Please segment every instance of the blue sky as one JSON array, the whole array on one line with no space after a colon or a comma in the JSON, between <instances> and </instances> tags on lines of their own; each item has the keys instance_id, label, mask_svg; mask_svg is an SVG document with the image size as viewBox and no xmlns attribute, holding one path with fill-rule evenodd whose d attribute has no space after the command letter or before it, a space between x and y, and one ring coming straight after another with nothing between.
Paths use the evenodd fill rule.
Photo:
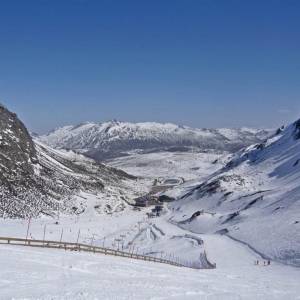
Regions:
<instances>
[{"instance_id":1,"label":"blue sky","mask_svg":"<svg viewBox=\"0 0 300 300\"><path fill-rule=\"evenodd\" d=\"M198 127L237 127L242 126L273 127L300 117L300 1L278 0L245 1L237 0L196 0L134 1L51 0L21 1L7 0L0 3L0 101L18 114L32 131L44 132L58 126L86 121L102 121L113 119L128 121L149 121L172 122Z\"/></svg>"}]
</instances>

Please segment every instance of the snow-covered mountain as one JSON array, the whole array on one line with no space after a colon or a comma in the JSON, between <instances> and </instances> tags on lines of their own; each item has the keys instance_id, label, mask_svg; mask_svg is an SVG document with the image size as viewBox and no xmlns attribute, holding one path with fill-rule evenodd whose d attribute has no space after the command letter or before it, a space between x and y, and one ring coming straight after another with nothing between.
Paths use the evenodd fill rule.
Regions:
<instances>
[{"instance_id":1,"label":"snow-covered mountain","mask_svg":"<svg viewBox=\"0 0 300 300\"><path fill-rule=\"evenodd\" d=\"M101 164L71 151L63 151L55 150L31 138L26 128L16 115L0 104L0 217L19 217L36 216L42 214L54 215L60 212L80 214L87 206L86 197L82 197L82 193L93 194L95 203L89 203L89 207L93 207L98 211L110 212L121 209L139 192L135 190L135 177L129 175L122 171Z\"/></svg>"},{"instance_id":2,"label":"snow-covered mountain","mask_svg":"<svg viewBox=\"0 0 300 300\"><path fill-rule=\"evenodd\" d=\"M82 152L91 157L99 160L121 156L130 151L140 149L144 151L154 151L169 150L174 151L187 150L187 147L196 147L203 151L213 150L233 152L254 143L260 142L268 136L270 131L245 128L237 129L195 129L188 127L168 123L166 124L145 122L147 123L132 123L113 121L102 123L85 123L75 126L67 126L57 129L46 135L40 137L41 141L55 148L62 149L70 149Z\"/></svg>"},{"instance_id":3,"label":"snow-covered mountain","mask_svg":"<svg viewBox=\"0 0 300 300\"><path fill-rule=\"evenodd\" d=\"M163 257L181 262L187 266L206 267L208 262L216 263L217 268L208 272L147 262L96 254L45 248L41 249L8 245L1 245L0 261L1 267L0 277L2 298L22 297L33 298L114 298L123 297L140 299L173 297L182 299L208 297L227 299L296 299L299 294L299 269L279 264L275 261L265 267L262 261L269 258L289 264L300 266L300 199L300 119L285 129L281 128L269 139L237 152L224 155L220 151L183 153L179 152L133 153L129 156L113 159L110 164L148 179L135 178L123 172L95 161L72 150L54 149L29 135L25 127L13 113L0 106L0 236L24 237L27 228L30 239L61 240L101 246L156 257ZM148 218L153 207L134 208L126 205L130 200L149 192L149 188L159 195L170 195L169 199L178 196L176 201L163 203L163 209L160 216ZM164 193L156 183L164 184L175 179L182 179L171 189ZM20 218L34 217L29 226ZM147 279L151 284L145 287L145 283L137 278ZM232 135L233 131L222 130L228 134ZM62 288L53 289L53 283ZM99 283L99 276L105 279ZM61 275L57 269L64 270ZM259 260L259 266L253 263ZM49 280L45 282L45 273Z\"/></svg>"},{"instance_id":4,"label":"snow-covered mountain","mask_svg":"<svg viewBox=\"0 0 300 300\"><path fill-rule=\"evenodd\" d=\"M264 142L249 147L236 153L231 161L223 168L198 185L188 188L178 197L178 201L173 203L174 217L173 221L178 223L181 227L195 232L212 233L216 232L230 236L247 244L268 258L295 265L300 266L300 119L286 128L279 129L276 134Z\"/></svg>"}]
</instances>

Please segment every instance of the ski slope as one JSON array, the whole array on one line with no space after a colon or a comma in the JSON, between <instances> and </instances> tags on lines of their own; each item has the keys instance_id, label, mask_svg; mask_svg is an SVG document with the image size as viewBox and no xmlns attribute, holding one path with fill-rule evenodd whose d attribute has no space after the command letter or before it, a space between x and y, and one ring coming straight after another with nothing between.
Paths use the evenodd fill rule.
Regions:
<instances>
[{"instance_id":1,"label":"ski slope","mask_svg":"<svg viewBox=\"0 0 300 300\"><path fill-rule=\"evenodd\" d=\"M225 167L214 173L205 180L182 191L177 200L170 205L174 213L173 221L178 223L181 227L194 232L203 233L209 233L222 232L249 245L270 259L300 267L300 200L300 156L300 119L284 129L279 129L275 135L263 143L251 146L235 154ZM197 212L201 212L197 217L191 218Z\"/></svg>"},{"instance_id":2,"label":"ski slope","mask_svg":"<svg viewBox=\"0 0 300 300\"><path fill-rule=\"evenodd\" d=\"M300 299L300 269L276 264L268 267L252 265L257 256L248 249L225 237L219 236L204 236L206 246L210 257L217 262L218 269L214 270L195 270L108 256L68 252L59 250L35 249L0 245L0 299L6 299L201 299L252 299L273 299Z\"/></svg>"},{"instance_id":3,"label":"ski slope","mask_svg":"<svg viewBox=\"0 0 300 300\"><path fill-rule=\"evenodd\" d=\"M165 254L171 253L182 260L187 259L195 262L199 259L199 255L205 251L210 262L216 263L217 270L196 270L128 259L87 253L70 252L62 250L38 249L16 246L0 245L0 299L201 299L296 299L300 299L300 269L272 262L270 266L254 266L254 260L262 260L259 255L246 246L225 236L210 234L195 234L172 223L172 211L168 211L160 217L145 221L145 211L133 211L127 208L112 215L98 215L92 210L85 211L82 215L72 218L62 215L57 221L46 217L32 220L29 230L30 237L34 239L42 238L44 229L46 224L46 238L59 240L61 229L65 229L63 240L75 242L80 228L79 242L89 243L94 235L94 243L101 246L103 242L109 247L116 247L114 241L124 235L125 251L129 241L133 242L137 253L157 254L161 252ZM24 237L27 229L27 221L21 220L2 219L0 223L0 235L11 235ZM196 240L202 240L205 244L198 245Z\"/></svg>"}]
</instances>

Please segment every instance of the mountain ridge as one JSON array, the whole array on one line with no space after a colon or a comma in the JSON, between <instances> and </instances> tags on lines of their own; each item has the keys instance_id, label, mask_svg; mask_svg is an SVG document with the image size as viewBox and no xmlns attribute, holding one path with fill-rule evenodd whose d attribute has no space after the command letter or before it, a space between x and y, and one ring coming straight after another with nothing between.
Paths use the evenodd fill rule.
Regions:
<instances>
[{"instance_id":1,"label":"mountain ridge","mask_svg":"<svg viewBox=\"0 0 300 300\"><path fill-rule=\"evenodd\" d=\"M81 193L93 194L97 200L95 205L98 211L108 210L113 206L117 209L123 209L127 200L131 199L133 193L135 193L133 181L137 178L119 170L105 165L70 151L63 151L55 150L37 140L32 138L25 126L19 119L17 115L0 104L0 217L17 218L25 218L31 216L49 215L54 216L58 213L77 214L84 210L87 203L82 197Z\"/></svg>"},{"instance_id":2,"label":"mountain ridge","mask_svg":"<svg viewBox=\"0 0 300 300\"><path fill-rule=\"evenodd\" d=\"M194 186L182 191L172 206L175 213L175 219L180 226L193 232L225 234L248 245L267 258L300 267L300 232L299 228L300 204L300 119L285 128L282 128L264 142L252 145L235 153L229 162L224 167ZM183 219L182 215L191 216Z\"/></svg>"},{"instance_id":3,"label":"mountain ridge","mask_svg":"<svg viewBox=\"0 0 300 300\"><path fill-rule=\"evenodd\" d=\"M251 144L263 141L269 134L271 130L245 128L235 129L219 128L221 129L210 129L204 128L200 129L168 123L147 122L133 123L113 120L108 122L100 123L86 122L76 125L70 125L59 128L45 135L39 137L40 140L52 147L60 149L69 149L81 152L91 157L99 160L121 156L132 150L157 151L164 150L174 147L196 147L199 151L216 150L233 152Z\"/></svg>"}]
</instances>

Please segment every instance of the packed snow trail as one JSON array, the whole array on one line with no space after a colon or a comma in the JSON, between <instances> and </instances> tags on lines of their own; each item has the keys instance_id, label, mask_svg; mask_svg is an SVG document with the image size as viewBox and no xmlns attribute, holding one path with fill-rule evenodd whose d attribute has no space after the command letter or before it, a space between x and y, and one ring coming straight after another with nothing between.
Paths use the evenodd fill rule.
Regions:
<instances>
[{"instance_id":1,"label":"packed snow trail","mask_svg":"<svg viewBox=\"0 0 300 300\"><path fill-rule=\"evenodd\" d=\"M217 263L217 270L195 270L120 258L86 253L77 253L48 249L34 249L14 246L0 245L0 299L128 299L204 299L231 299L259 299L268 300L285 299L294 300L300 299L300 269L273 263L267 267L254 265L254 261L260 258L246 246L232 240L225 236L215 235L204 235L191 233L168 222L169 215L151 220L150 226L158 228L164 232L163 238L173 236L185 236L189 234L204 241L204 247L210 261ZM142 214L137 213L134 218L124 215L119 217L119 222L116 228L117 232L122 228L126 228L141 220ZM12 232L21 232L22 221L3 221ZM109 231L109 222L115 224L114 217L106 217L106 229L102 227L98 230ZM191 248L191 255L199 254L199 248L195 242ZM33 229L36 235L40 232L41 224L34 223ZM153 247L163 245L158 241L153 242ZM164 244L167 252L173 244ZM98 221L89 225L99 226ZM53 224L51 230L56 230ZM61 223L68 221L61 219ZM57 226L57 233L61 232Z\"/></svg>"},{"instance_id":2,"label":"packed snow trail","mask_svg":"<svg viewBox=\"0 0 300 300\"><path fill-rule=\"evenodd\" d=\"M207 254L209 261L216 263L217 268L222 268L241 267L245 266L250 267L254 266L254 261L258 260L262 261L262 257L258 254L253 251L247 246L241 243L235 241L224 235L203 234L199 234L185 230L168 221L168 215L165 217L159 218L154 221L156 226L165 230L169 234L177 235L180 234L184 234L187 236L190 232L191 236L195 236L204 241L204 248Z\"/></svg>"},{"instance_id":3,"label":"packed snow trail","mask_svg":"<svg viewBox=\"0 0 300 300\"><path fill-rule=\"evenodd\" d=\"M150 262L163 263L175 266L185 267L178 262L157 257L143 255L134 253L133 251L126 251L110 249L111 248L98 247L91 244L74 243L65 241L53 241L45 240L23 239L11 237L0 237L0 245L21 246L38 248L57 249L65 251L71 251L86 252L93 253L99 255L106 255L122 257L129 259L133 259L142 260Z\"/></svg>"},{"instance_id":4,"label":"packed snow trail","mask_svg":"<svg viewBox=\"0 0 300 300\"><path fill-rule=\"evenodd\" d=\"M183 255L197 260L202 246L206 251L209 260L217 264L217 270L195 270L120 258L86 253L77 253L44 249L34 249L14 246L0 245L0 299L126 299L219 299L223 300L230 299L269 299L300 300L300 269L273 263L267 267L253 265L259 256L246 246L221 235L205 235L192 233L169 222L170 214L149 220L150 223L142 223L139 229L138 223L143 220L146 212L134 212L129 211L110 216L96 216L84 215L73 219L61 217L57 226L52 219L44 218L33 220L29 232L36 238L42 237L44 225L47 224L47 238L59 239L61 228L65 228L64 238L75 241L78 230L80 228L83 241L90 241L91 234L96 233L96 241L102 245L102 237L106 235L105 245L109 245L110 240L128 231L129 242L137 232L149 226L155 230L159 239L153 240L149 239L138 241L136 246L141 246L149 242L149 247L154 251L174 251L176 256ZM26 232L26 222L21 220L1 220L0 232L4 235L8 234L23 236ZM204 246L197 245L197 238L204 240ZM189 235L194 236L194 241L185 237ZM171 239L175 236L181 239ZM159 235L160 229L164 234Z\"/></svg>"},{"instance_id":5,"label":"packed snow trail","mask_svg":"<svg viewBox=\"0 0 300 300\"><path fill-rule=\"evenodd\" d=\"M201 235L201 237L204 241L205 248L209 258L216 262L217 267L221 269L236 268L258 268L254 265L254 261L258 260L262 262L263 261L261 257L246 246L232 240L226 236L216 235Z\"/></svg>"},{"instance_id":6,"label":"packed snow trail","mask_svg":"<svg viewBox=\"0 0 300 300\"><path fill-rule=\"evenodd\" d=\"M287 299L300 299L300 289L299 282L300 270L295 268L283 266L255 267L249 264L242 267L233 265L229 268L223 268L221 263L219 269L213 270L196 270L160 265L139 261L133 261L116 257L96 256L90 254L66 252L44 249L39 250L20 247L0 246L0 299L113 299L204 299L250 299L262 299L266 300ZM230 250L230 242L226 250Z\"/></svg>"}]
</instances>

